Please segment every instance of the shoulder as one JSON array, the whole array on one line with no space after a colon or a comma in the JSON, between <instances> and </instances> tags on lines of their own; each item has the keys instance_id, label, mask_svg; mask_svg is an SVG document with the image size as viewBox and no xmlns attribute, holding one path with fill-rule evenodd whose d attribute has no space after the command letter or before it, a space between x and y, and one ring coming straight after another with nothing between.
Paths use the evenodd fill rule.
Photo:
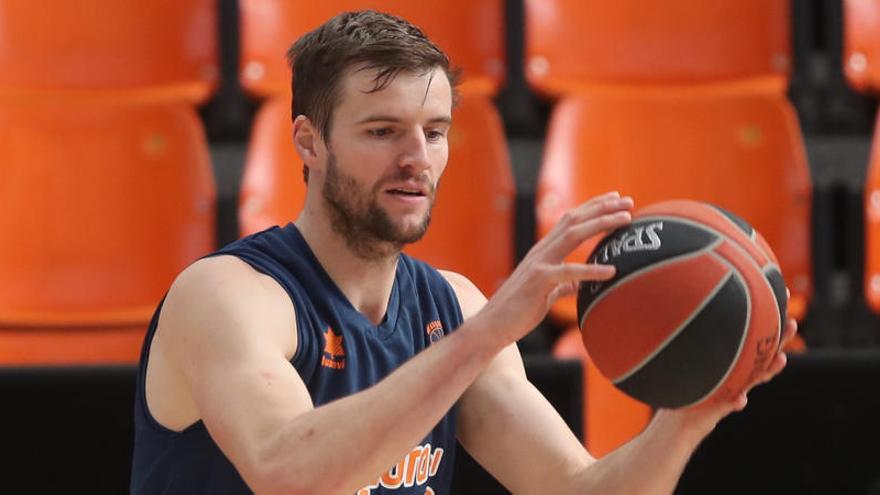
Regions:
<instances>
[{"instance_id":1,"label":"shoulder","mask_svg":"<svg viewBox=\"0 0 880 495\"><path fill-rule=\"evenodd\" d=\"M270 304L276 303L275 297L285 294L284 289L271 277L259 271L238 257L229 255L220 255L202 259L192 264L176 278L169 292L169 299L179 298L188 299L192 304L237 303L230 306L231 309L240 308L263 302Z\"/></svg>"},{"instance_id":2,"label":"shoulder","mask_svg":"<svg viewBox=\"0 0 880 495\"><path fill-rule=\"evenodd\" d=\"M259 271L235 256L221 255L202 259L192 264L179 275L172 285L165 300L160 318L160 327L166 330L173 326L173 331L164 332L173 340L198 336L215 341L220 339L259 338L268 344L281 346L285 354L291 356L296 345L295 318L294 309L289 296L275 279Z\"/></svg>"},{"instance_id":3,"label":"shoulder","mask_svg":"<svg viewBox=\"0 0 880 495\"><path fill-rule=\"evenodd\" d=\"M444 270L437 270L441 275L449 284L455 293L460 305L464 319L467 319L475 315L485 304L487 300L485 296L467 277L455 272Z\"/></svg>"}]
</instances>

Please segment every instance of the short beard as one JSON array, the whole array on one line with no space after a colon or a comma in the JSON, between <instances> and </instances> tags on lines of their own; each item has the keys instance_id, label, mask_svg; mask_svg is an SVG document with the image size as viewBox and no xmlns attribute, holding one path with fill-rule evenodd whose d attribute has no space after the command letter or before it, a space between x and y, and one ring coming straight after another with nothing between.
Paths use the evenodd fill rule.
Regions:
<instances>
[{"instance_id":1,"label":"short beard","mask_svg":"<svg viewBox=\"0 0 880 495\"><path fill-rule=\"evenodd\" d=\"M427 183L429 188L428 198L430 203L424 219L417 228L405 232L393 223L387 212L379 207L377 200L384 184L390 181L411 179L414 174L401 167L396 174L381 179L377 182L372 191L366 192L357 183L354 178L345 175L340 171L334 155L331 151L328 157L322 195L328 208L332 229L344 239L347 245L357 257L367 261L379 261L390 258L395 260L405 245L416 242L424 236L430 223L435 193L434 187L426 177L416 178Z\"/></svg>"}]
</instances>

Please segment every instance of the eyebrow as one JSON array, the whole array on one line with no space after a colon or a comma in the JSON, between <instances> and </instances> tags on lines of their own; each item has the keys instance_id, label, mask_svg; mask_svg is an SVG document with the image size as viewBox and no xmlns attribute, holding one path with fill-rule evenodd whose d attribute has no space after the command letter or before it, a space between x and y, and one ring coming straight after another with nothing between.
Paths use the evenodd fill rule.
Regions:
<instances>
[{"instance_id":1,"label":"eyebrow","mask_svg":"<svg viewBox=\"0 0 880 495\"><path fill-rule=\"evenodd\" d=\"M357 122L358 125L374 122L394 122L396 123L402 120L394 116L378 114L376 115L371 115ZM439 117L434 117L428 120L429 124L442 123L451 124L452 120L451 116L437 116Z\"/></svg>"}]
</instances>

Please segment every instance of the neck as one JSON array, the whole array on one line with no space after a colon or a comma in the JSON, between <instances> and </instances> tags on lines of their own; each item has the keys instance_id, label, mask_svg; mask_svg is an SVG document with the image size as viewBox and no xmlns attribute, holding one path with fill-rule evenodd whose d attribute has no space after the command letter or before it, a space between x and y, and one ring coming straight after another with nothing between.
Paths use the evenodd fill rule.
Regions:
<instances>
[{"instance_id":1,"label":"neck","mask_svg":"<svg viewBox=\"0 0 880 495\"><path fill-rule=\"evenodd\" d=\"M345 238L334 231L328 221L317 218L306 207L294 223L323 268L353 306L377 326L384 318L394 281L399 251L392 246L379 246L371 251L372 256L366 256L362 250L349 245Z\"/></svg>"}]
</instances>

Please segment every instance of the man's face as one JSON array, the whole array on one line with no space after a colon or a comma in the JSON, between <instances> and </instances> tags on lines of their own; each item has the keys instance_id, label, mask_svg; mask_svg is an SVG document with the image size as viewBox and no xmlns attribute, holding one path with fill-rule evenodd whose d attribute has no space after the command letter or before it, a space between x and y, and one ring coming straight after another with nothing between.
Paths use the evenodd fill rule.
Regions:
<instances>
[{"instance_id":1,"label":"man's face","mask_svg":"<svg viewBox=\"0 0 880 495\"><path fill-rule=\"evenodd\" d=\"M445 167L448 156L447 135L451 120L452 90L443 70L438 69L428 74L400 73L384 90L368 93L374 86L374 71L354 71L341 81L341 98L334 112L321 187L322 194L334 230L343 236L351 247L363 257L380 257L399 250L406 244L419 240L427 230L438 181Z\"/></svg>"}]
</instances>

